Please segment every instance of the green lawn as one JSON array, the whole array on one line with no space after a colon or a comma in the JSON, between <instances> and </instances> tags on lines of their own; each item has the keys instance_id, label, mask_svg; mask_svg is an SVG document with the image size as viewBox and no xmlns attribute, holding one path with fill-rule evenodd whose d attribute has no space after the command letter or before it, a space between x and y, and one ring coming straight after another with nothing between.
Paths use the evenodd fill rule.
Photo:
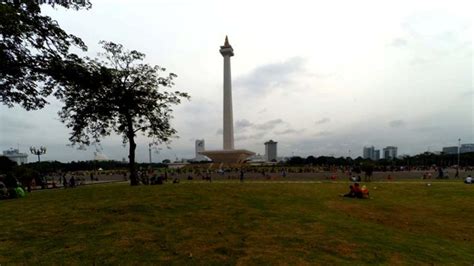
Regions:
<instances>
[{"instance_id":1,"label":"green lawn","mask_svg":"<svg viewBox=\"0 0 474 266\"><path fill-rule=\"evenodd\" d=\"M271 264L412 264L428 263L473 265L474 261L474 187L457 182L437 182L429 187L421 183L369 183L372 199L362 200L342 198L337 195L347 192L348 183L228 183L195 183L131 187L125 184L95 185L66 190L37 191L23 199L0 201L0 265L19 264L75 264L79 265L102 264Z\"/></svg>"}]
</instances>

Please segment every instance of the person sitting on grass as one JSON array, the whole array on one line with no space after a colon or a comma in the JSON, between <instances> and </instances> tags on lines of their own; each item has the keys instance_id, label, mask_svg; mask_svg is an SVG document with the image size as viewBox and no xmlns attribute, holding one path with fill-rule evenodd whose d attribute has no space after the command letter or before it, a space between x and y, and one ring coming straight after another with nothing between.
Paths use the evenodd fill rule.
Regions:
<instances>
[{"instance_id":1,"label":"person sitting on grass","mask_svg":"<svg viewBox=\"0 0 474 266\"><path fill-rule=\"evenodd\" d=\"M342 194L340 195L344 197L348 197L352 198L355 197L354 191L354 187L355 186L351 185L349 186L350 190L347 194Z\"/></svg>"},{"instance_id":2,"label":"person sitting on grass","mask_svg":"<svg viewBox=\"0 0 474 266\"><path fill-rule=\"evenodd\" d=\"M468 178L467 176L464 182L466 184L474 184L474 181L472 177L470 176L472 175L468 175Z\"/></svg>"},{"instance_id":3,"label":"person sitting on grass","mask_svg":"<svg viewBox=\"0 0 474 266\"><path fill-rule=\"evenodd\" d=\"M367 199L369 198L369 192L366 186L364 186L366 185L362 186L361 190L362 194L362 198Z\"/></svg>"},{"instance_id":4,"label":"person sitting on grass","mask_svg":"<svg viewBox=\"0 0 474 266\"><path fill-rule=\"evenodd\" d=\"M355 183L354 185L350 185L350 191L346 194L340 196L346 197L355 198L363 198L363 193L360 187L359 183Z\"/></svg>"}]
</instances>

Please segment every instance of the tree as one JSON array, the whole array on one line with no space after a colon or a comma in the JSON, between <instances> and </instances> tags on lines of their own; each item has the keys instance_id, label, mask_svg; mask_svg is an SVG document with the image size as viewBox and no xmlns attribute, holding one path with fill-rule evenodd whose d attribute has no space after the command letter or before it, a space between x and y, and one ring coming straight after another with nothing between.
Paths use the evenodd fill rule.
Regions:
<instances>
[{"instance_id":1,"label":"tree","mask_svg":"<svg viewBox=\"0 0 474 266\"><path fill-rule=\"evenodd\" d=\"M16 162L9 159L8 157L4 156L0 156L0 174L5 174L11 172L12 170L17 164Z\"/></svg>"},{"instance_id":2,"label":"tree","mask_svg":"<svg viewBox=\"0 0 474 266\"><path fill-rule=\"evenodd\" d=\"M0 0L0 102L10 107L18 103L28 110L43 108L47 102L45 98L52 93L58 84L54 77L56 71L65 67L58 68L58 65L64 64L64 58L68 56L70 47L74 46L83 50L87 48L80 38L67 33L59 27L58 23L47 16L42 16L39 1L31 0ZM60 6L77 9L90 7L89 1L82 1L82 3L74 3L78 1L56 1ZM55 0L47 2L54 6Z\"/></svg>"},{"instance_id":3,"label":"tree","mask_svg":"<svg viewBox=\"0 0 474 266\"><path fill-rule=\"evenodd\" d=\"M125 51L122 45L109 42L102 42L105 52L100 55L104 58L104 62L97 59L76 59L77 71L64 71L70 75L88 76L92 78L80 82L70 80L67 75L60 78L63 88L58 95L64 102L64 106L59 113L62 122L66 124L72 131L69 139L73 145L89 145L94 142L99 142L102 137L107 136L114 132L122 136L124 144L128 142L129 146L129 165L131 185L138 185L138 180L135 167L136 134L140 132L150 138L154 144L167 143L176 132L170 125L172 106L180 103L182 98L189 98L188 94L177 91L171 92L163 89L170 88L174 85L173 80L178 76L170 72L166 77L160 77L160 72L166 72L165 68L142 63L145 55L137 51ZM69 67L75 68L72 62Z\"/></svg>"}]
</instances>

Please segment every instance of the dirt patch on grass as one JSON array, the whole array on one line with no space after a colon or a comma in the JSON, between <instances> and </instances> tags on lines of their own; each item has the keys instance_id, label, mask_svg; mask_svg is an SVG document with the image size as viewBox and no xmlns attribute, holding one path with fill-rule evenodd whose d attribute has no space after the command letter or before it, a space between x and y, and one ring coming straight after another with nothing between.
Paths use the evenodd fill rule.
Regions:
<instances>
[{"instance_id":1,"label":"dirt patch on grass","mask_svg":"<svg viewBox=\"0 0 474 266\"><path fill-rule=\"evenodd\" d=\"M353 218L365 221L369 223L373 223L412 233L424 233L434 235L439 235L454 240L471 241L471 239L466 237L465 232L472 231L465 226L469 225L460 220L459 217L454 217L450 215L444 215L434 210L428 206L421 206L415 203L410 207L404 205L394 206L381 206L365 204L358 204L360 200L354 199L343 199L339 201L329 201L325 204L329 209L334 210L346 215L349 219Z\"/></svg>"},{"instance_id":2,"label":"dirt patch on grass","mask_svg":"<svg viewBox=\"0 0 474 266\"><path fill-rule=\"evenodd\" d=\"M355 252L358 247L358 245L354 243L350 243L346 241L345 241L338 243L335 247L336 252L341 255L347 257L354 258L354 259L358 257L355 253Z\"/></svg>"},{"instance_id":3,"label":"dirt patch on grass","mask_svg":"<svg viewBox=\"0 0 474 266\"><path fill-rule=\"evenodd\" d=\"M404 260L402 255L398 253L395 253L390 256L387 264L390 265L404 265L406 264L405 260Z\"/></svg>"}]
</instances>

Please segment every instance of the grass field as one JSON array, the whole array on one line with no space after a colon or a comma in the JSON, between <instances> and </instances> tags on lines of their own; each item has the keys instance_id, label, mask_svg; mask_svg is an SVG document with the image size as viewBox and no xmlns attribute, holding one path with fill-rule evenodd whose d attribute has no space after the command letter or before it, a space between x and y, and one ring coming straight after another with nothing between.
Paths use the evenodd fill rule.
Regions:
<instances>
[{"instance_id":1,"label":"grass field","mask_svg":"<svg viewBox=\"0 0 474 266\"><path fill-rule=\"evenodd\" d=\"M420 182L396 183L369 183L372 199L362 200L342 198L337 195L347 192L348 183L319 183L227 182L166 184L162 186L147 186L131 187L125 184L95 185L66 190L37 191L23 199L0 201L0 265L19 264L75 264L79 265L102 264L215 264L406 264L459 264L472 265L474 261L474 187L457 182L435 182L429 187Z\"/></svg>"}]
</instances>

